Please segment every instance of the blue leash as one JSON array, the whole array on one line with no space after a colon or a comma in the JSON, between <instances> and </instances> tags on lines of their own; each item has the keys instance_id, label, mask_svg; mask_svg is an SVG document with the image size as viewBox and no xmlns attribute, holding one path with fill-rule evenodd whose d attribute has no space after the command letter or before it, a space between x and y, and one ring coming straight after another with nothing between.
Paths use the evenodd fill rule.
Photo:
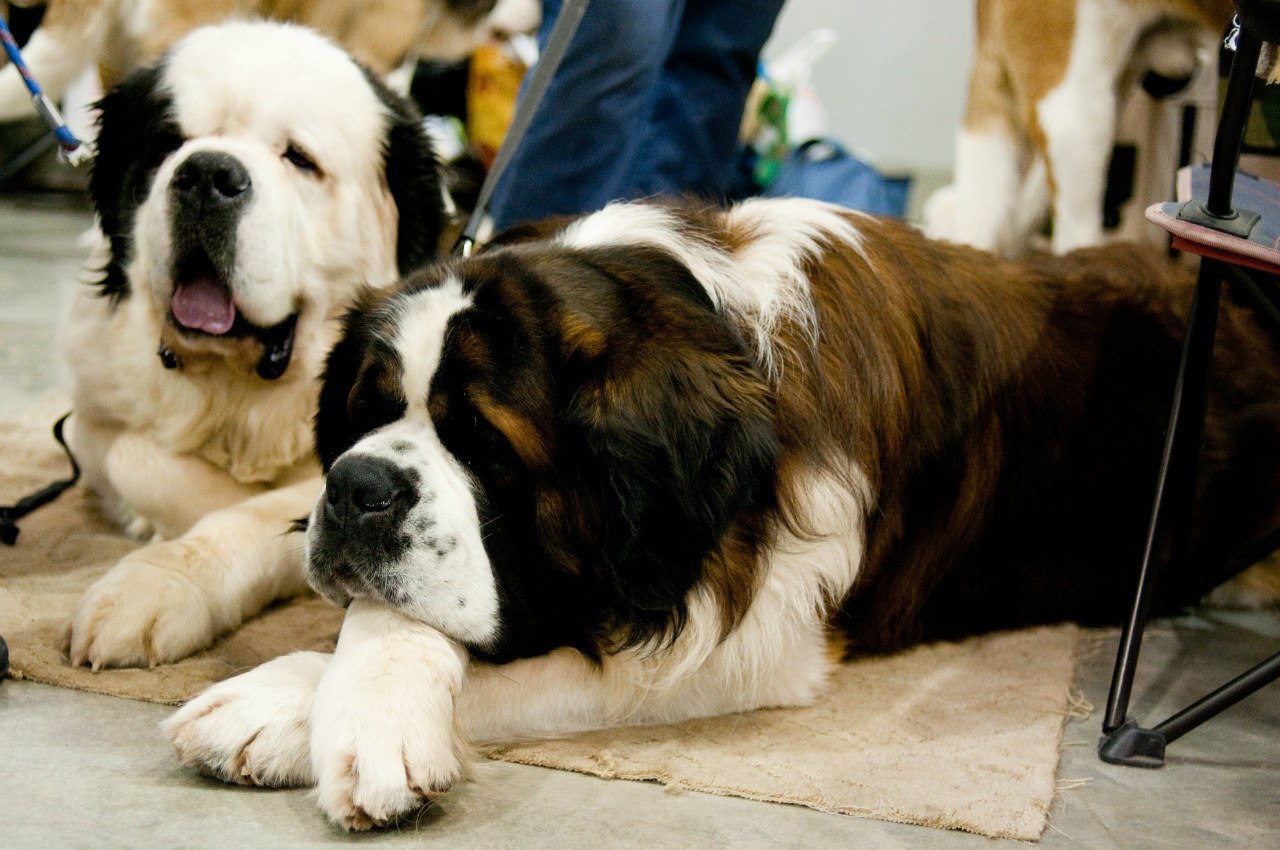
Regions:
<instances>
[{"instance_id":1,"label":"blue leash","mask_svg":"<svg viewBox=\"0 0 1280 850\"><path fill-rule=\"evenodd\" d=\"M20 74L32 97L33 104L37 112L54 133L64 160L74 166L87 162L93 157L87 145L81 142L70 130L56 107L43 92L24 61L16 41L3 18L0 18L0 38L11 61Z\"/></svg>"}]
</instances>

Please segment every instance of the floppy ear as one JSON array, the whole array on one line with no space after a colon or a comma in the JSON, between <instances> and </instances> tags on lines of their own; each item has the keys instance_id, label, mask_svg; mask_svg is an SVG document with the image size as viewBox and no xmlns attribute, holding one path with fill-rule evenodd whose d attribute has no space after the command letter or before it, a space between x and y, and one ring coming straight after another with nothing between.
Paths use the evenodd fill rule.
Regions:
<instances>
[{"instance_id":1,"label":"floppy ear","mask_svg":"<svg viewBox=\"0 0 1280 850\"><path fill-rule=\"evenodd\" d=\"M749 510L771 503L779 444L770 413L768 390L734 338L735 352L717 343L713 332L711 344L667 349L649 345L645 357L604 367L609 376L589 390L579 391L569 415L570 427L581 429L579 444L587 448L576 473L587 486L580 510L589 518L590 555L600 564L602 585L615 602L611 617L622 633L621 645L639 645L659 636L674 637L685 621L685 596L702 575L704 562L717 550L731 524Z\"/></svg>"},{"instance_id":2,"label":"floppy ear","mask_svg":"<svg viewBox=\"0 0 1280 850\"><path fill-rule=\"evenodd\" d=\"M383 293L367 288L358 297L344 318L341 335L327 357L314 422L316 450L326 473L338 457L372 429L395 420L403 413L404 403L399 394L398 361L388 355L389 348L371 317L372 307Z\"/></svg>"},{"instance_id":3,"label":"floppy ear","mask_svg":"<svg viewBox=\"0 0 1280 850\"><path fill-rule=\"evenodd\" d=\"M386 139L384 145L384 173L388 188L398 210L397 265L402 276L435 259L438 252L444 215L439 163L423 126L421 114L411 102L393 92L366 68L365 73L389 113Z\"/></svg>"},{"instance_id":4,"label":"floppy ear","mask_svg":"<svg viewBox=\"0 0 1280 850\"><path fill-rule=\"evenodd\" d=\"M136 209L148 195L156 171L167 156L181 146L183 139L175 121L170 96L161 86L162 66L156 65L133 73L104 96L97 104L99 127L89 189L103 232L110 244L110 256L99 285L101 294L116 300L128 293L129 285L124 271L132 251L132 228Z\"/></svg>"}]
</instances>

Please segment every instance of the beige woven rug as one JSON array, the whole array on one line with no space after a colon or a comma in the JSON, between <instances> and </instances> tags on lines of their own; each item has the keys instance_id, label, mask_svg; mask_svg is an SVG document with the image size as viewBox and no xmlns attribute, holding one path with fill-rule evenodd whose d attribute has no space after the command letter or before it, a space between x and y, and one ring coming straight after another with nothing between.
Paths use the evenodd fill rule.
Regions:
<instances>
[{"instance_id":1,"label":"beige woven rug","mask_svg":"<svg viewBox=\"0 0 1280 850\"><path fill-rule=\"evenodd\" d=\"M991 635L959 643L925 646L891 657L865 660L843 666L827 695L811 708L761 711L670 726L608 730L565 740L498 747L489 754L502 760L574 770L603 777L650 780L711 793L804 805L821 810L1020 839L1038 839L1046 825L1074 667L1076 629L1066 626ZM9 642L15 674L35 681L161 703L181 703L209 684L288 651L332 646L341 612L313 597L271 608L210 650L188 660L149 670L90 671L70 668L65 661L65 624L81 591L131 546L98 516L81 486L23 520L17 547L0 547L0 632ZM33 489L66 474L65 460L47 430L65 406L65 400L51 399L15 417L0 418L0 504L9 504Z\"/></svg>"}]
</instances>

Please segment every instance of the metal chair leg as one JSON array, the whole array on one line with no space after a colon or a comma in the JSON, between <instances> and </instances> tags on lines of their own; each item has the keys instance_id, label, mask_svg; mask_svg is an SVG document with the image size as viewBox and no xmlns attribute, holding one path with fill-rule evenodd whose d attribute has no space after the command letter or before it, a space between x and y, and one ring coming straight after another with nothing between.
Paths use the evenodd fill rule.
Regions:
<instances>
[{"instance_id":1,"label":"metal chair leg","mask_svg":"<svg viewBox=\"0 0 1280 850\"><path fill-rule=\"evenodd\" d=\"M1104 733L1111 733L1124 725L1155 580L1155 561L1165 556L1180 557L1185 550L1187 522L1172 524L1178 538L1165 547L1167 520L1171 509L1177 510L1183 520L1189 513L1202 433L1208 374L1216 329L1222 272L1219 262L1206 259L1201 265L1175 385L1172 409L1157 482L1155 500L1148 528L1133 609L1123 628L1103 726ZM1184 502L1175 506L1171 500L1176 493Z\"/></svg>"},{"instance_id":2,"label":"metal chair leg","mask_svg":"<svg viewBox=\"0 0 1280 850\"><path fill-rule=\"evenodd\" d=\"M1105 762L1154 768L1163 764L1165 745L1264 685L1280 677L1280 653L1156 726L1146 730L1127 717L1135 672L1156 579L1157 562L1178 570L1187 556L1209 370L1222 284L1229 276L1242 277L1229 263L1202 257L1174 392L1174 398L1139 575L1133 610L1123 629L1105 715L1099 755ZM1215 141L1208 196L1202 203L1193 199L1184 204L1178 217L1229 234L1245 236L1257 215L1237 213L1231 202L1245 123L1249 115L1261 38L1241 25ZM1280 323L1280 314L1271 296L1248 279L1242 287L1259 303L1264 319ZM1269 546L1277 542L1275 533L1261 543Z\"/></svg>"}]
</instances>

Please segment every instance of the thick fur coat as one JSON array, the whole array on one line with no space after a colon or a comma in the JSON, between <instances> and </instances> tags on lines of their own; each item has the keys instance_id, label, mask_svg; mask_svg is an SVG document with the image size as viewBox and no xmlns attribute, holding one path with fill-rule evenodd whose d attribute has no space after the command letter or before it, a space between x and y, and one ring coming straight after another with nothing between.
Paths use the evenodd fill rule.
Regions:
<instances>
[{"instance_id":1,"label":"thick fur coat","mask_svg":"<svg viewBox=\"0 0 1280 850\"><path fill-rule=\"evenodd\" d=\"M315 427L327 480L305 529L308 581L348 611L335 654L293 654L213 687L166 724L183 761L229 781L268 785L317 784L322 810L348 829L386 823L444 791L463 773L467 742L556 735L609 725L664 722L811 701L845 654L890 651L921 640L1054 620L1114 621L1131 598L1192 281L1186 271L1127 246L1014 265L968 248L931 242L904 225L805 200L750 201L727 211L630 203L509 234L477 257L435 265L358 300L328 361ZM1220 328L1219 373L1209 405L1203 475L1185 568L1164 578L1157 605L1188 603L1243 566L1242 554L1280 523L1280 392L1274 341L1247 310L1226 306Z\"/></svg>"},{"instance_id":2,"label":"thick fur coat","mask_svg":"<svg viewBox=\"0 0 1280 850\"><path fill-rule=\"evenodd\" d=\"M77 609L71 631L71 661L96 667L150 664L182 658L271 602L304 589L300 551L279 533L308 509L320 487L311 427L322 366L341 317L361 288L384 286L435 256L443 212L436 162L415 110L333 44L306 29L284 24L242 23L196 30L159 63L128 77L101 102L101 134L90 186L103 236L92 283L77 299L65 330L64 347L74 378L73 450L108 513L132 535L154 543L132 553L87 592Z\"/></svg>"}]
</instances>

